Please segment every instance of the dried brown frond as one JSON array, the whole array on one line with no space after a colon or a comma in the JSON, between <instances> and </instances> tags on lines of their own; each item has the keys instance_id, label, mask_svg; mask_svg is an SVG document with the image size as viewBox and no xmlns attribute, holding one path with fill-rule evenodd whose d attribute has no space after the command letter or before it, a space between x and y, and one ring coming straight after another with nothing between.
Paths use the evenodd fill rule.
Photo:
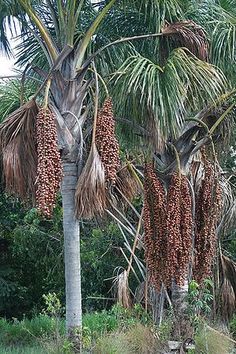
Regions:
<instances>
[{"instance_id":1,"label":"dried brown frond","mask_svg":"<svg viewBox=\"0 0 236 354\"><path fill-rule=\"evenodd\" d=\"M90 219L96 215L102 215L105 209L107 200L106 199L105 176L105 172L103 164L99 155L95 144L93 144L87 161L79 178L75 194L75 209L76 217L79 218Z\"/></svg>"},{"instance_id":2,"label":"dried brown frond","mask_svg":"<svg viewBox=\"0 0 236 354\"><path fill-rule=\"evenodd\" d=\"M198 25L192 21L180 21L182 22L170 23L172 24L167 23L162 30L162 33L166 36L171 37L174 41L178 43L178 46L186 47L195 55L200 59L206 61L208 57L208 53L209 47L206 34L202 27Z\"/></svg>"},{"instance_id":3,"label":"dried brown frond","mask_svg":"<svg viewBox=\"0 0 236 354\"><path fill-rule=\"evenodd\" d=\"M128 281L128 275L126 270L125 269L122 273L118 274L119 275L115 278L114 282L117 288L117 302L125 308L130 308L132 303L130 295L130 293Z\"/></svg>"},{"instance_id":4,"label":"dried brown frond","mask_svg":"<svg viewBox=\"0 0 236 354\"><path fill-rule=\"evenodd\" d=\"M5 185L6 191L19 197L26 201L31 200L34 204L35 200L35 184L37 164L36 139L35 131L36 125L36 118L38 110L35 100L31 100L12 113L0 126L0 150L1 154L3 179Z\"/></svg>"},{"instance_id":5,"label":"dried brown frond","mask_svg":"<svg viewBox=\"0 0 236 354\"><path fill-rule=\"evenodd\" d=\"M234 314L235 314L236 306L236 266L235 262L231 259L221 254L220 261L220 276L222 284L220 288L219 309L221 317L226 321L230 321Z\"/></svg>"},{"instance_id":6,"label":"dried brown frond","mask_svg":"<svg viewBox=\"0 0 236 354\"><path fill-rule=\"evenodd\" d=\"M118 172L117 175L116 186L118 189L118 193L120 192L130 201L132 201L135 197L139 195L141 191L141 187L139 182L130 169L129 165L125 165L127 166L123 166Z\"/></svg>"},{"instance_id":7,"label":"dried brown frond","mask_svg":"<svg viewBox=\"0 0 236 354\"><path fill-rule=\"evenodd\" d=\"M235 312L235 293L231 283L230 282L227 278L225 278L222 285L220 290L221 314L222 318L226 321L229 321L233 316Z\"/></svg>"}]
</instances>

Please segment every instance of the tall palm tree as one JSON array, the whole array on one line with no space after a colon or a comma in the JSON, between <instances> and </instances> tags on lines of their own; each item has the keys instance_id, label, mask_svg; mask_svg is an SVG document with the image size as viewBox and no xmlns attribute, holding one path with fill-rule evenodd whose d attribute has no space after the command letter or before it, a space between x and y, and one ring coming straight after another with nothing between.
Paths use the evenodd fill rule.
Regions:
<instances>
[{"instance_id":1,"label":"tall palm tree","mask_svg":"<svg viewBox=\"0 0 236 354\"><path fill-rule=\"evenodd\" d=\"M65 246L66 309L67 331L71 332L82 325L80 275L80 241L79 220L75 218L75 193L77 182L83 166L83 145L86 135L90 136L94 97L97 106L97 93L98 81L109 88L114 100L116 112L144 127L154 132L151 147L155 146L155 152L167 139L179 137L184 126L185 118L209 104L213 104L219 96L227 92L227 82L222 72L208 62L209 56L222 66L222 54L230 51L230 37L234 23L223 29L228 32L227 42L216 40L209 26L209 39L204 29L190 19L198 20L200 8L204 18L220 21L214 11L219 11L224 17L228 10L223 8L221 2L208 1L216 10L207 12L207 7L196 6L194 1L158 0L101 1L94 6L90 1L60 0L31 1L25 0L9 0L1 2L0 34L1 44L5 51L10 54L10 48L5 32L7 25L14 29L14 20L18 19L22 41L19 46L18 63L24 67L29 64L24 70L41 79L43 85L37 93L40 102L42 89L47 85L46 93L50 90L49 101L56 118L59 143L63 165L63 174L61 190L63 205L63 222ZM22 178L20 183L34 185L35 180L29 182L29 167L26 163L27 158L19 155L17 160L28 179ZM16 133L8 129L8 137L11 131L10 143L20 134L24 135L24 140L28 138L26 126L20 125ZM33 115L37 114L34 97L30 105L23 106L23 111ZM17 177L14 155L18 150L7 149L7 154L11 153L13 162L10 167ZM216 30L222 31L224 25L223 20ZM5 120L0 129L4 130L9 121ZM33 191L26 186L22 190ZM29 153L24 144L24 153ZM6 181L8 175L3 171ZM9 119L18 117L18 113ZM234 61L234 55L229 58Z\"/></svg>"}]
</instances>

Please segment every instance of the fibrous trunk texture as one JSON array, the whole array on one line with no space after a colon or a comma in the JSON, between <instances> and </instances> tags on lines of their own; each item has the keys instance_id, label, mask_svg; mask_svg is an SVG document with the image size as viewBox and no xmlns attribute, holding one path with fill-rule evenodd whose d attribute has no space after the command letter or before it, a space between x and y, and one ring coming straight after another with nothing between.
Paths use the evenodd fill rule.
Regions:
<instances>
[{"instance_id":1,"label":"fibrous trunk texture","mask_svg":"<svg viewBox=\"0 0 236 354\"><path fill-rule=\"evenodd\" d=\"M64 250L65 270L66 292L66 323L67 333L73 335L74 331L78 329L80 330L82 325L81 287L81 276L80 253L80 235L79 222L75 217L75 192L77 181L77 164L74 162L70 163L66 161L63 165L62 196L63 208L63 218L64 240Z\"/></svg>"}]
</instances>

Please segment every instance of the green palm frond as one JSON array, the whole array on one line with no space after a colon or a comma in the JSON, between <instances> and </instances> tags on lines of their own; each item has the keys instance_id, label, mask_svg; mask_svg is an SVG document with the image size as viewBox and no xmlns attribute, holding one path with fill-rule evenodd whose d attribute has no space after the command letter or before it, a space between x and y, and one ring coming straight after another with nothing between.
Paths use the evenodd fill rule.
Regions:
<instances>
[{"instance_id":1,"label":"green palm frond","mask_svg":"<svg viewBox=\"0 0 236 354\"><path fill-rule=\"evenodd\" d=\"M189 11L187 15L191 17L196 22L199 24L207 31L210 43L210 58L211 62L218 66L226 73L229 78L234 80L235 72L233 66L235 66L236 52L236 12L235 1L225 0L217 2L204 0L201 4L201 6L194 5Z\"/></svg>"},{"instance_id":2,"label":"green palm frond","mask_svg":"<svg viewBox=\"0 0 236 354\"><path fill-rule=\"evenodd\" d=\"M7 116L20 107L22 94L23 94L24 98L23 96L24 101L27 101L33 95L35 91L35 87L32 83L28 84L24 87L24 92L22 92L22 88L21 81L17 79L16 79L6 82L2 82L0 85L0 99L1 103L0 108L0 122L2 122Z\"/></svg>"},{"instance_id":3,"label":"green palm frond","mask_svg":"<svg viewBox=\"0 0 236 354\"><path fill-rule=\"evenodd\" d=\"M174 22L181 20L184 18L183 6L183 2L179 0L125 0L123 1L125 8L134 7L139 13L144 15L146 20L146 24L150 32L155 32L155 33L159 32L164 25L165 21Z\"/></svg>"},{"instance_id":4,"label":"green palm frond","mask_svg":"<svg viewBox=\"0 0 236 354\"><path fill-rule=\"evenodd\" d=\"M162 134L166 137L170 134L176 135L182 126L187 110L192 111L203 108L207 102L213 102L217 96L225 91L226 81L224 76L221 71L214 66L200 60L194 56L187 50L182 48L178 48L173 51L167 60L165 66L162 67L148 59L138 54L127 59L121 67L113 80L114 90L116 97L117 108L125 117L129 115L134 118L138 119L141 125L147 126L148 120L153 119L155 123L155 128L160 129Z\"/></svg>"}]
</instances>

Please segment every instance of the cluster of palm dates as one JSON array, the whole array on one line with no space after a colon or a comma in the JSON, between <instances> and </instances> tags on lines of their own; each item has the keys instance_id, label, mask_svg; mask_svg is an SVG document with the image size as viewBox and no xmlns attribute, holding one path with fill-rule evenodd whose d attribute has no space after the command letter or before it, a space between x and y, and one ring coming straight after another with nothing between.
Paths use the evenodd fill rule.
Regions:
<instances>
[{"instance_id":1,"label":"cluster of palm dates","mask_svg":"<svg viewBox=\"0 0 236 354\"><path fill-rule=\"evenodd\" d=\"M36 189L36 205L40 212L47 217L51 217L56 201L56 197L60 184L62 176L62 167L60 155L57 145L57 133L54 114L47 108L41 108L37 116L36 123L36 134L37 148L38 162L37 166Z\"/></svg>"},{"instance_id":2,"label":"cluster of palm dates","mask_svg":"<svg viewBox=\"0 0 236 354\"><path fill-rule=\"evenodd\" d=\"M189 273L190 262L194 263L194 278L200 282L211 274L212 266L212 261L214 257L216 249L216 228L221 206L221 189L219 185L218 180L215 176L213 167L210 162L205 161L205 174L203 179L197 196L195 218L193 218L193 198L190 184L187 177L180 173L174 173L171 177L170 182L165 184L159 179L155 171L153 164L147 164L145 168L144 199L144 225L145 235L144 239L145 247L145 256L149 282L159 290L162 284L169 287L173 280L179 285L183 284Z\"/></svg>"},{"instance_id":3,"label":"cluster of palm dates","mask_svg":"<svg viewBox=\"0 0 236 354\"><path fill-rule=\"evenodd\" d=\"M115 133L115 122L113 114L112 103L111 97L105 100L105 101L101 110L99 111L97 120L96 135L95 139L97 148L102 162L104 167L105 173L105 178L107 183L113 185L115 184L117 176L117 172L120 165L119 150L119 144L116 138Z\"/></svg>"}]
</instances>

